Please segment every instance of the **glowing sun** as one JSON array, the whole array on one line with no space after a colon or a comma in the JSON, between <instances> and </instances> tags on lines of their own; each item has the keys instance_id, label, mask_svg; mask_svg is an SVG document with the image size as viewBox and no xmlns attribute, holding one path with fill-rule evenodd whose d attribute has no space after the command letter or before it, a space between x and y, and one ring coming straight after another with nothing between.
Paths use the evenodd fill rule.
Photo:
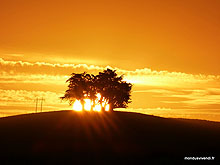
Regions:
<instances>
[{"instance_id":1,"label":"glowing sun","mask_svg":"<svg viewBox=\"0 0 220 165\"><path fill-rule=\"evenodd\" d=\"M96 111L101 112L102 108L106 111L109 111L110 105L109 105L104 97L103 98L101 96L101 94L99 93L95 96L97 97L96 100L92 101L92 100L87 98L82 101L85 103L83 103L79 100L75 100L75 102L73 104L73 110L78 111L86 110L87 111ZM103 99L101 101L101 97Z\"/></svg>"}]
</instances>

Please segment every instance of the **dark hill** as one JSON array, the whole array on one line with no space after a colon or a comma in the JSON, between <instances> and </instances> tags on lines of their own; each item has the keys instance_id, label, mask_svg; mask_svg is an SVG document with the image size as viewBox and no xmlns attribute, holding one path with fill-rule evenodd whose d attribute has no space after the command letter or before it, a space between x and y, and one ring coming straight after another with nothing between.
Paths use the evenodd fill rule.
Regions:
<instances>
[{"instance_id":1,"label":"dark hill","mask_svg":"<svg viewBox=\"0 0 220 165\"><path fill-rule=\"evenodd\" d=\"M35 114L30 114L1 118L0 121L0 164L5 164L9 163L18 164L18 162L25 164L94 164L114 164L118 163L125 164L139 164L143 162L153 161L156 163L166 164L166 162L176 164L189 162L191 161L184 161L184 156L215 156L215 160L210 162L218 161L220 154L220 122L215 122L198 120L182 119L172 119L140 114L136 113L122 112L103 113L91 112L58 111L60 112L47 112ZM199 161L202 163L205 161Z\"/></svg>"}]
</instances>

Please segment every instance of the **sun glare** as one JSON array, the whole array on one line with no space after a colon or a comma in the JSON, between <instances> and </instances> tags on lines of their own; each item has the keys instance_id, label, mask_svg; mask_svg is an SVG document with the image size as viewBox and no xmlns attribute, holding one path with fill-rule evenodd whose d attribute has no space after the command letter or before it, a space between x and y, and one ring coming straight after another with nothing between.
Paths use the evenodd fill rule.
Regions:
<instances>
[{"instance_id":1,"label":"sun glare","mask_svg":"<svg viewBox=\"0 0 220 165\"><path fill-rule=\"evenodd\" d=\"M101 97L101 95L99 92L96 96L97 96L97 99L93 102L92 100L88 99L84 99L84 108L83 107L83 105L80 100L76 100L73 104L73 110L78 111L82 111L84 109L84 110L89 111L93 110L94 111L101 112L101 111L103 107L105 111L109 111L110 107L106 100L106 99ZM101 98L102 98L102 104L100 104L100 102Z\"/></svg>"},{"instance_id":2,"label":"sun glare","mask_svg":"<svg viewBox=\"0 0 220 165\"><path fill-rule=\"evenodd\" d=\"M92 106L92 101L89 99L84 99L85 102L84 107L85 110L90 111Z\"/></svg>"},{"instance_id":3,"label":"sun glare","mask_svg":"<svg viewBox=\"0 0 220 165\"><path fill-rule=\"evenodd\" d=\"M103 107L99 104L97 104L95 105L93 110L95 111L99 111L100 112L102 108Z\"/></svg>"},{"instance_id":4,"label":"sun glare","mask_svg":"<svg viewBox=\"0 0 220 165\"><path fill-rule=\"evenodd\" d=\"M98 99L99 101L101 98L101 94L99 93L96 95Z\"/></svg>"},{"instance_id":5,"label":"sun glare","mask_svg":"<svg viewBox=\"0 0 220 165\"><path fill-rule=\"evenodd\" d=\"M73 110L78 111L82 111L82 105L80 101L78 100L76 100L73 105Z\"/></svg>"},{"instance_id":6,"label":"sun glare","mask_svg":"<svg viewBox=\"0 0 220 165\"><path fill-rule=\"evenodd\" d=\"M110 107L108 103L105 107L105 111L109 111Z\"/></svg>"}]
</instances>

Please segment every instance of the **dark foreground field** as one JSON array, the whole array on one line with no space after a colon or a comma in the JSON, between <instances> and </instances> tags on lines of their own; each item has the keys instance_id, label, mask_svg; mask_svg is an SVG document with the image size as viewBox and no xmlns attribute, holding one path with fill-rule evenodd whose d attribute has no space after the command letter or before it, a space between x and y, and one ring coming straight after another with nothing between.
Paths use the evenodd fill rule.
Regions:
<instances>
[{"instance_id":1,"label":"dark foreground field","mask_svg":"<svg viewBox=\"0 0 220 165\"><path fill-rule=\"evenodd\" d=\"M58 111L60 112L47 112L36 114L19 115L0 119L0 164L20 164L91 164L145 164L152 161L156 164L178 164L193 163L196 161L184 161L184 156L200 156L205 157L212 156L216 157L214 161L208 160L204 161L200 160L198 164L209 163L218 163L220 154L220 123L199 120L173 119L163 118L135 113L123 112L102 113L88 112Z\"/></svg>"}]
</instances>

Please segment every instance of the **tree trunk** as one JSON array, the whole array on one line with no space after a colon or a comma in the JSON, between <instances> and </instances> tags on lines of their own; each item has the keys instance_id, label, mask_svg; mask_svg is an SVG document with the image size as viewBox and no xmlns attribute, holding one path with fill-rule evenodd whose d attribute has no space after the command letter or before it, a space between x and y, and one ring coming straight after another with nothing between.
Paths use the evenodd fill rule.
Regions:
<instances>
[{"instance_id":1,"label":"tree trunk","mask_svg":"<svg viewBox=\"0 0 220 165\"><path fill-rule=\"evenodd\" d=\"M105 107L102 106L103 102L103 96L101 96L100 101L101 108L101 112L104 112L105 111Z\"/></svg>"},{"instance_id":2,"label":"tree trunk","mask_svg":"<svg viewBox=\"0 0 220 165\"><path fill-rule=\"evenodd\" d=\"M92 103L90 111L94 111L95 100L92 100L91 98L91 105Z\"/></svg>"},{"instance_id":3,"label":"tree trunk","mask_svg":"<svg viewBox=\"0 0 220 165\"><path fill-rule=\"evenodd\" d=\"M82 106L82 111L86 110L85 109L85 102L83 98L80 102L81 102Z\"/></svg>"},{"instance_id":4,"label":"tree trunk","mask_svg":"<svg viewBox=\"0 0 220 165\"><path fill-rule=\"evenodd\" d=\"M109 103L109 112L113 112L113 104L111 103Z\"/></svg>"},{"instance_id":5,"label":"tree trunk","mask_svg":"<svg viewBox=\"0 0 220 165\"><path fill-rule=\"evenodd\" d=\"M101 107L101 112L105 112L105 107Z\"/></svg>"},{"instance_id":6,"label":"tree trunk","mask_svg":"<svg viewBox=\"0 0 220 165\"><path fill-rule=\"evenodd\" d=\"M94 104L92 105L91 106L91 111L94 111L94 106L95 108Z\"/></svg>"}]
</instances>

